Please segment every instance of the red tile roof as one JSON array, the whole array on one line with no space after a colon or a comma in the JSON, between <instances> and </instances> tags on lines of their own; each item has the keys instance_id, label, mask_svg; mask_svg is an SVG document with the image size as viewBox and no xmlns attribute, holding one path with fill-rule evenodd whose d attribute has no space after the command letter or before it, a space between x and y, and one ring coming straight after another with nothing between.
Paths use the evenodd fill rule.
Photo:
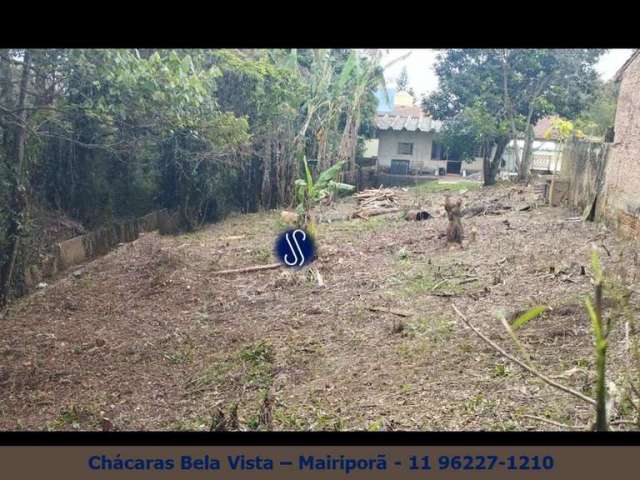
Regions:
<instances>
[{"instance_id":1,"label":"red tile roof","mask_svg":"<svg viewBox=\"0 0 640 480\"><path fill-rule=\"evenodd\" d=\"M534 132L534 139L546 139L545 133L552 128L552 124L555 119L559 117L556 116L548 116L540 119L533 128ZM556 137L552 134L550 138L553 139Z\"/></svg>"}]
</instances>

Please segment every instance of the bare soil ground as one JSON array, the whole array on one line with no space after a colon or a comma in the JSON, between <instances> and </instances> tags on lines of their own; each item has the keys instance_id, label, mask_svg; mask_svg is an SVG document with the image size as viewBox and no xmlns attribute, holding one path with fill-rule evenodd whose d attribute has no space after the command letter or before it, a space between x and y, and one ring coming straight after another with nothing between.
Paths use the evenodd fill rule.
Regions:
<instances>
[{"instance_id":1,"label":"bare soil ground","mask_svg":"<svg viewBox=\"0 0 640 480\"><path fill-rule=\"evenodd\" d=\"M526 416L541 417L586 429L593 420L592 406L552 388L492 350L459 320L452 308L452 302L480 329L511 352L517 354L496 314L503 313L509 318L534 305L547 305L552 308L520 330L520 337L537 368L586 395L594 395L593 340L582 299L590 292L590 250L597 243L612 287L607 290L607 310L613 318L608 367L617 390L614 418L634 422L636 416L624 376L634 364L640 271L637 243L618 239L603 226L574 219L570 210L535 205L531 190L501 186L463 192L464 206L502 204L513 207L499 215L480 215L462 219L467 237L475 226L476 241L466 240L463 249L449 248L442 237L447 225L442 206L444 193L428 187L399 192L403 207L419 203L435 217L421 222L405 221L399 213L363 219L345 219L356 206L351 199L321 212L318 267L327 285L322 289L306 271L292 272L284 268L218 277L216 271L274 262L271 245L282 228L278 212L234 216L194 234L171 237L149 234L67 274L45 289L15 302L0 321L0 430L208 430L219 409L228 416L237 407L238 428L245 430L551 430L561 428ZM368 309L372 307L410 312L408 318ZM625 324L629 322L631 348L627 350Z\"/></svg>"}]
</instances>

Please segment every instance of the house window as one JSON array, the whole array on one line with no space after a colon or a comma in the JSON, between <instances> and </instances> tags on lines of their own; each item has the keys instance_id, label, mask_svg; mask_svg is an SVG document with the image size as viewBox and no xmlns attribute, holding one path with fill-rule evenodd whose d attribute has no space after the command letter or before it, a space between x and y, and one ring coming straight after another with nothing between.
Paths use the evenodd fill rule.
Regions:
<instances>
[{"instance_id":1,"label":"house window","mask_svg":"<svg viewBox=\"0 0 640 480\"><path fill-rule=\"evenodd\" d=\"M411 155L413 154L413 143L400 142L399 144L398 142L398 154Z\"/></svg>"},{"instance_id":2,"label":"house window","mask_svg":"<svg viewBox=\"0 0 640 480\"><path fill-rule=\"evenodd\" d=\"M445 159L444 150L441 144L434 142L432 144L431 155L431 159L434 160L443 160Z\"/></svg>"}]
</instances>

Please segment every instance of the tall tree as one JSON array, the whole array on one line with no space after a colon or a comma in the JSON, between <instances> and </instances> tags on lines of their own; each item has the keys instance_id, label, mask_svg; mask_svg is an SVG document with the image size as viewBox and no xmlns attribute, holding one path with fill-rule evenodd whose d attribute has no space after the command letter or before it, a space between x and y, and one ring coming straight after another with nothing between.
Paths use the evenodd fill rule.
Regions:
<instances>
[{"instance_id":1,"label":"tall tree","mask_svg":"<svg viewBox=\"0 0 640 480\"><path fill-rule=\"evenodd\" d=\"M576 120L576 126L582 130L587 135L604 139L609 131L614 125L617 102L617 85L612 81L608 81L598 86L592 101L586 107L578 116Z\"/></svg>"},{"instance_id":2,"label":"tall tree","mask_svg":"<svg viewBox=\"0 0 640 480\"><path fill-rule=\"evenodd\" d=\"M21 74L18 92L18 98L15 111L10 113L14 120L14 133L13 152L8 158L10 162L7 169L11 174L11 188L8 224L6 229L7 247L5 256L0 269L0 307L4 306L13 276L21 236L23 232L27 210L27 194L24 175L24 160L26 133L26 120L27 116L26 101L27 90L31 74L31 52L27 49L23 54L21 64Z\"/></svg>"},{"instance_id":3,"label":"tall tree","mask_svg":"<svg viewBox=\"0 0 640 480\"><path fill-rule=\"evenodd\" d=\"M530 170L533 135L533 127L542 116L554 114L573 119L592 99L599 81L594 65L605 50L599 49L514 49L500 51L502 67L505 104L511 124L513 140L523 135L525 140L521 159L516 148L516 159L518 166L518 176L521 181L528 181Z\"/></svg>"},{"instance_id":4,"label":"tall tree","mask_svg":"<svg viewBox=\"0 0 640 480\"><path fill-rule=\"evenodd\" d=\"M494 184L504 150L509 142L509 130L508 119L504 106L500 58L493 51L476 49L450 49L439 53L436 59L435 71L439 78L439 89L423 99L423 108L436 119L445 121L445 130L463 124L466 132L464 139L467 150L480 145L485 146L483 162L484 184L489 185Z\"/></svg>"},{"instance_id":5,"label":"tall tree","mask_svg":"<svg viewBox=\"0 0 640 480\"><path fill-rule=\"evenodd\" d=\"M493 143L493 157L484 159L485 185L494 184L501 156L509 141L521 138L526 139L522 155L516 151L520 179L526 181L529 175L533 125L543 116L555 113L572 118L581 110L591 97L597 78L594 65L604 50L586 49L450 49L438 54L435 69L439 79L439 89L424 100L423 107L435 117L447 121L455 120L464 123L471 128L475 123L469 119L484 118L489 124L475 124L479 130L466 138L474 138L479 145L489 141Z\"/></svg>"},{"instance_id":6,"label":"tall tree","mask_svg":"<svg viewBox=\"0 0 640 480\"><path fill-rule=\"evenodd\" d=\"M409 85L409 78L407 68L408 67L404 66L403 67L399 76L396 82L397 89L400 91L408 91Z\"/></svg>"}]
</instances>

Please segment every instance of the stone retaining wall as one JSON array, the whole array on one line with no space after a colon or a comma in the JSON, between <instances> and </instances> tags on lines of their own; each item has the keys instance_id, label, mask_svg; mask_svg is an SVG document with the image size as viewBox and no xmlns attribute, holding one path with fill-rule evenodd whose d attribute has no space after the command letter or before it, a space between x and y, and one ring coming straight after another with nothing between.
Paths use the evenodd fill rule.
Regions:
<instances>
[{"instance_id":1,"label":"stone retaining wall","mask_svg":"<svg viewBox=\"0 0 640 480\"><path fill-rule=\"evenodd\" d=\"M106 254L115 248L119 244L131 242L139 238L140 233L153 231L159 228L159 220L167 211L163 209L133 220L117 222L80 236L75 237L58 243L54 246L52 254L46 256L39 265L31 265L25 269L24 282L28 290L32 290L42 281L52 277L67 269Z\"/></svg>"}]
</instances>

